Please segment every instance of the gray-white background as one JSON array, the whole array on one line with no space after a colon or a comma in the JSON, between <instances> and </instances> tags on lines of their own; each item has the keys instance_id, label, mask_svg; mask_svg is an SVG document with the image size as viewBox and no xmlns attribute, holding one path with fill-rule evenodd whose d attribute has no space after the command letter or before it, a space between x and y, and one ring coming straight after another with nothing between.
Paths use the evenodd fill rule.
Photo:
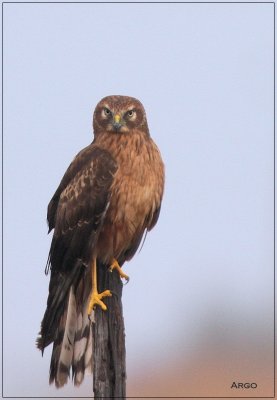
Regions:
<instances>
[{"instance_id":1,"label":"gray-white background","mask_svg":"<svg viewBox=\"0 0 277 400\"><path fill-rule=\"evenodd\" d=\"M4 4L4 367L4 396L88 396L92 393L90 376L79 390L70 385L58 391L47 384L51 350L47 349L43 358L34 345L46 303L49 277L43 274L51 238L47 236L46 207L65 170L77 152L92 141L91 119L94 107L101 98L112 93L138 97L146 108L151 135L159 146L166 166L166 188L161 215L157 227L149 234L142 250L124 269L132 278L124 290L123 299L126 330L128 396L270 396L273 392L273 72L273 4ZM256 391L236 391L229 389L233 381L258 383Z\"/></svg>"}]
</instances>

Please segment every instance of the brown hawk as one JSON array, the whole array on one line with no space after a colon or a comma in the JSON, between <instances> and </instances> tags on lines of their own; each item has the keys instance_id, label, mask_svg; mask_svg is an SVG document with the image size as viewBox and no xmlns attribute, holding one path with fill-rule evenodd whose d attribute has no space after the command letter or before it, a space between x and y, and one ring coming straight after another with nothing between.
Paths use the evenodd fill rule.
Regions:
<instances>
[{"instance_id":1,"label":"brown hawk","mask_svg":"<svg viewBox=\"0 0 277 400\"><path fill-rule=\"evenodd\" d=\"M164 166L158 149L150 136L145 112L141 103L136 98L121 96L108 96L101 100L95 109L93 119L94 139L91 144L79 152L67 170L48 206L47 217L50 231L54 229L46 270L51 270L47 307L41 325L37 346L43 353L44 348L53 342L49 381L60 388L67 382L71 367L75 385L79 385L83 380L85 371L92 372L92 332L89 318L96 304L106 311L106 306L103 299L111 294L109 290L97 293L96 264L118 270L122 277L128 279L120 267L126 260L130 260L136 252L144 234L153 228L159 217L164 186Z\"/></svg>"}]
</instances>

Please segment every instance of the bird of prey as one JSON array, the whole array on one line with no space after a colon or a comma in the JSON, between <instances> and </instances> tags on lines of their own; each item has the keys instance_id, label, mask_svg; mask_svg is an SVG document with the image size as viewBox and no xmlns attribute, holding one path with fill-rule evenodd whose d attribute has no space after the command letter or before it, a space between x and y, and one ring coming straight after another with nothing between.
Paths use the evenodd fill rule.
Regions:
<instances>
[{"instance_id":1,"label":"bird of prey","mask_svg":"<svg viewBox=\"0 0 277 400\"><path fill-rule=\"evenodd\" d=\"M145 111L140 101L131 97L114 95L103 98L96 107L93 118L94 141L78 153L66 171L48 206L47 218L50 231L54 229L46 270L51 272L47 305L36 346L43 352L45 347L53 343L49 382L61 387L67 382L71 368L74 384L78 386L83 380L85 372L92 372L92 332L90 316L96 306L106 310L105 297L113 295L108 289L99 294L97 287L97 265L118 271L122 278L128 278L121 268L122 264L133 257L138 248L144 234L153 228L159 216L164 187L164 166L159 150L150 136Z\"/></svg>"}]
</instances>

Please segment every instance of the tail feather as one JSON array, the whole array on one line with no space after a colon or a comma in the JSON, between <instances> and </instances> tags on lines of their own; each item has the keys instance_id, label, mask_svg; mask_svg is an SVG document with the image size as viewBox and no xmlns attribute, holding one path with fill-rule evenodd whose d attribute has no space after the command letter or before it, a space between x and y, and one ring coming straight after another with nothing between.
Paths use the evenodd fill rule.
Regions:
<instances>
[{"instance_id":1,"label":"tail feather","mask_svg":"<svg viewBox=\"0 0 277 400\"><path fill-rule=\"evenodd\" d=\"M50 373L49 384L55 382L56 387L60 387L67 383L70 372L71 365L73 357L76 328L77 315L76 312L76 299L71 286L68 298L68 302L67 307L60 321L60 329L56 339L54 343L50 367Z\"/></svg>"},{"instance_id":2,"label":"tail feather","mask_svg":"<svg viewBox=\"0 0 277 400\"><path fill-rule=\"evenodd\" d=\"M92 321L88 318L87 311L88 304L91 291L91 279L90 270L84 267L80 268L77 265L74 272L73 270L67 278L62 274L51 271L51 277L49 289L49 294L46 311L41 326L41 330L37 342L37 347L43 352L45 347L53 342L53 347L50 368L49 384L55 383L56 388L64 386L67 382L71 372L74 385L79 386L82 382L86 373L91 374L93 366L93 352Z\"/></svg>"},{"instance_id":3,"label":"tail feather","mask_svg":"<svg viewBox=\"0 0 277 400\"><path fill-rule=\"evenodd\" d=\"M92 364L93 360L92 347L92 334L91 321L88 319L87 310L91 286L88 284L89 280L84 280L82 286L81 282L78 288L79 294L78 298L82 299L77 306L77 311L78 315L77 322L77 329L75 339L74 351L72 365L74 383L77 387L82 383L85 373L92 373Z\"/></svg>"},{"instance_id":4,"label":"tail feather","mask_svg":"<svg viewBox=\"0 0 277 400\"><path fill-rule=\"evenodd\" d=\"M51 277L49 285L49 291L46 310L41 324L41 328L37 342L37 347L43 352L45 347L56 341L57 331L59 329L61 320L66 312L69 293L71 287L76 287L84 275L85 273L85 266L81 265L78 261L74 268L67 275L51 269Z\"/></svg>"},{"instance_id":5,"label":"tail feather","mask_svg":"<svg viewBox=\"0 0 277 400\"><path fill-rule=\"evenodd\" d=\"M81 339L77 342L75 342L74 354L72 366L74 382L74 385L78 386L82 383L85 374L92 374L92 355L93 357L92 350L92 332L91 325L87 325L84 330Z\"/></svg>"},{"instance_id":6,"label":"tail feather","mask_svg":"<svg viewBox=\"0 0 277 400\"><path fill-rule=\"evenodd\" d=\"M92 331L91 322L88 317L87 312L87 308L91 287L91 282L84 274L83 278L79 281L76 291L71 287L69 292L67 304L59 323L58 332L54 341L50 367L50 373L49 384L54 383L57 388L64 386L67 382L72 368L72 377L75 386L79 386L83 381L85 373L92 373L93 348L92 347Z\"/></svg>"},{"instance_id":7,"label":"tail feather","mask_svg":"<svg viewBox=\"0 0 277 400\"><path fill-rule=\"evenodd\" d=\"M86 374L91 375L93 372L93 342L94 344L93 339L92 328L90 324L90 334L89 334L86 348L85 353L85 373L88 373Z\"/></svg>"}]
</instances>

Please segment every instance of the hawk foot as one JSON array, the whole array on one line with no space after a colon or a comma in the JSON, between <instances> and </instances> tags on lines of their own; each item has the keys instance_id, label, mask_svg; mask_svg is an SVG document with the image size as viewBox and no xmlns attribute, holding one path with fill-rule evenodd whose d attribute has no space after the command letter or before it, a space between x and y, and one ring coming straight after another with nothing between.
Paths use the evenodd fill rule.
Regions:
<instances>
[{"instance_id":1,"label":"hawk foot","mask_svg":"<svg viewBox=\"0 0 277 400\"><path fill-rule=\"evenodd\" d=\"M99 305L105 312L107 309L107 307L102 300L103 299L101 298L113 296L110 290L106 290L103 292L99 293L95 290L93 290L91 294L90 299L88 306L87 312L89 316L96 305Z\"/></svg>"},{"instance_id":2,"label":"hawk foot","mask_svg":"<svg viewBox=\"0 0 277 400\"><path fill-rule=\"evenodd\" d=\"M123 279L123 278L128 282L130 278L129 277L129 276L124 273L122 269L118 263L116 259L113 259L113 261L109 269L111 273L115 268L117 270L121 278Z\"/></svg>"}]
</instances>

